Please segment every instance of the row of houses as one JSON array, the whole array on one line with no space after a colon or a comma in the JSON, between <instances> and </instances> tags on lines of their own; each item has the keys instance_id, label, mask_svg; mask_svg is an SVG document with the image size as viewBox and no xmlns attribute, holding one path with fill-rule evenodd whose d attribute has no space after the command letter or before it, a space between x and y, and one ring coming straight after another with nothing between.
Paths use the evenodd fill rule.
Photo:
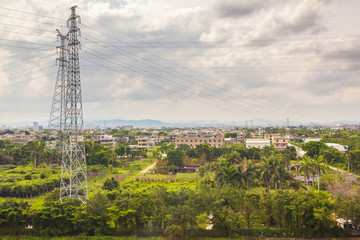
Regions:
<instances>
[{"instance_id":1,"label":"row of houses","mask_svg":"<svg viewBox=\"0 0 360 240\"><path fill-rule=\"evenodd\" d=\"M213 147L221 147L225 145L229 145L233 143L242 143L249 148L253 147L258 148L263 148L266 146L272 146L279 150L285 150L289 143L288 137L281 136L280 134L265 134L264 138L246 138L245 134L239 131L236 138L224 138L224 135L220 133L214 133L209 135L201 136L203 135L187 134L180 135L175 137L175 143L176 147L182 144L187 145L191 147L195 147L201 144L206 143Z\"/></svg>"},{"instance_id":2,"label":"row of houses","mask_svg":"<svg viewBox=\"0 0 360 240\"><path fill-rule=\"evenodd\" d=\"M138 135L134 137L137 141L137 145L131 145L132 150L142 150L154 148L158 144L164 141L169 142L174 142L176 147L184 144L194 148L199 145L206 143L213 147L220 147L233 144L234 143L242 143L248 148L254 147L257 148L263 148L267 146L272 146L276 149L283 150L289 145L289 141L291 138L277 134L267 134L261 131L251 135L251 138L247 138L245 133L238 131L235 137L224 138L225 132L220 130L215 131L211 130L192 131L190 130L175 130L166 135L161 135L156 130L150 135ZM90 132L91 138L87 138L84 140L90 140L109 147L115 147L119 141L126 142L130 142L131 136L116 137L106 133L101 133L91 134ZM13 144L22 145L29 141L30 141L37 137L41 137L38 132L37 134L28 133L21 131L23 132L16 132L13 134L5 134L0 136L0 139L10 139ZM343 153L346 151L346 146L330 143L326 143L329 147L333 147ZM303 142L316 141L320 141L322 138L304 138ZM48 147L53 147L57 144L57 140L47 141ZM50 133L50 139L56 139L57 132L55 131ZM261 135L261 138L257 137Z\"/></svg>"}]
</instances>

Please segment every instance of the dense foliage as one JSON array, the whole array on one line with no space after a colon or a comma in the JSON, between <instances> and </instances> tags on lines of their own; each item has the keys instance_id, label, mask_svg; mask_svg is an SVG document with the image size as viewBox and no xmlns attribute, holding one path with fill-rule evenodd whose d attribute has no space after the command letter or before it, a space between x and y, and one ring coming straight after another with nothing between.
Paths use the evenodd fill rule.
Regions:
<instances>
[{"instance_id":1,"label":"dense foliage","mask_svg":"<svg viewBox=\"0 0 360 240\"><path fill-rule=\"evenodd\" d=\"M28 167L5 165L0 170L1 177L0 178L0 197L10 197L27 198L36 196L46 192L50 191L59 186L60 182L60 170L44 167L40 167L36 168L28 166Z\"/></svg>"},{"instance_id":2,"label":"dense foliage","mask_svg":"<svg viewBox=\"0 0 360 240\"><path fill-rule=\"evenodd\" d=\"M304 156L299 157L295 147L289 147L282 151L278 151L272 147L259 148L248 148L239 143L217 148L204 144L192 148L186 145L181 145L176 149L174 144L162 143L150 152L130 150L129 144L135 141L134 137L130 143L119 142L113 149L90 141L85 142L89 179L105 172L111 176L97 183L97 190L90 192L90 197L85 204L73 199L58 202L58 189L60 176L59 163L60 156L56 149L46 149L43 139L37 139L19 147L6 140L0 140L0 196L8 198L0 203L0 234L18 234L44 236L77 235L108 235L119 236L133 234L146 236L153 235L164 235L171 239L200 236L216 237L223 236L244 236L301 237L331 237L346 236L348 231L336 227L335 219L339 217L350 219L356 224L360 225L360 196L359 183L349 184L343 177L325 173L326 165L336 166L356 172L360 172L360 146L359 130L340 131L299 129L291 129L292 134L323 137L320 142L300 143L301 139L293 143L307 151ZM151 163L153 159L158 159L158 167L173 170L192 165L201 165L197 173L190 175L158 175L140 175L136 173ZM9 198L29 198L49 192L43 204L33 206L29 203ZM334 148L325 146L325 142L334 142L350 146L344 154ZM126 130L111 130L112 134L121 137L126 135L135 136L142 135L140 131L130 132ZM153 156L140 164L133 159ZM266 129L269 133L284 132L284 129ZM124 179L117 174L122 171L126 172ZM236 137L235 133L227 133L227 137ZM304 180L295 180L296 175Z\"/></svg>"},{"instance_id":3,"label":"dense foliage","mask_svg":"<svg viewBox=\"0 0 360 240\"><path fill-rule=\"evenodd\" d=\"M141 235L156 234L164 234L170 237L250 235L257 236L295 236L300 237L319 236L342 236L346 233L337 227L331 214L338 209L327 192L308 192L287 190L267 193L259 188L250 191L244 190L227 185L221 187L211 186L206 183L158 183L132 182L122 183L117 187L98 192L91 196L85 206L75 200L67 200L61 203L55 200L50 193L43 207L36 209L31 209L29 204L22 202L18 203L11 200L6 201L0 204L0 230L2 234L12 234L23 233L46 236L71 235L81 234L92 235L120 235L137 234ZM347 204L351 204L359 210L360 200L358 196L352 200L347 200ZM213 225L212 230L205 230L206 225ZM33 229L24 229L28 225L32 225ZM356 213L359 220L360 212ZM339 204L345 203L341 199Z\"/></svg>"}]
</instances>

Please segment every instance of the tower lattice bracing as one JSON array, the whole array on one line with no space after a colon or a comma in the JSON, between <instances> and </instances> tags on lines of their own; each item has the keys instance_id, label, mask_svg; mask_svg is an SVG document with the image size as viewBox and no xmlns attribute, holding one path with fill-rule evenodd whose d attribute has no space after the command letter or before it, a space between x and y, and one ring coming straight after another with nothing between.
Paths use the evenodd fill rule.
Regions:
<instances>
[{"instance_id":1,"label":"tower lattice bracing","mask_svg":"<svg viewBox=\"0 0 360 240\"><path fill-rule=\"evenodd\" d=\"M67 35L61 34L59 30L57 30L58 34L58 38L60 41L60 46L57 46L57 50L59 50L59 56L56 60L59 64L57 76L53 98L52 106L50 114L49 125L48 124L49 129L55 129L59 131L63 131L62 121L64 114L65 89L66 80L67 76L67 48L66 43L67 39Z\"/></svg>"},{"instance_id":2,"label":"tower lattice bracing","mask_svg":"<svg viewBox=\"0 0 360 240\"><path fill-rule=\"evenodd\" d=\"M85 146L83 136L83 118L82 101L80 75L79 56L79 51L80 43L78 40L78 34L80 29L77 26L77 21L79 17L76 13L76 6L70 8L71 14L68 20L69 30L67 34L67 49L68 53L66 81L65 82L63 104L64 110L60 125L63 133L62 152L61 180L60 183L60 202L65 198L77 198L83 202L88 198L86 167Z\"/></svg>"}]
</instances>

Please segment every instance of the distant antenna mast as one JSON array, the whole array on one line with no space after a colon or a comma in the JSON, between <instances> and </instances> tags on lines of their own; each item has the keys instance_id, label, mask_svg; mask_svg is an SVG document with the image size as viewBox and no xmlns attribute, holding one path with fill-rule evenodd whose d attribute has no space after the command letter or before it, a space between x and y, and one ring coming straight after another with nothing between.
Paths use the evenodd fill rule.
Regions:
<instances>
[{"instance_id":1,"label":"distant antenna mast","mask_svg":"<svg viewBox=\"0 0 360 240\"><path fill-rule=\"evenodd\" d=\"M88 198L87 179L84 136L83 138L83 118L82 101L80 75L79 54L80 43L77 38L80 29L77 26L77 19L80 17L75 13L76 6L70 7L71 14L68 20L69 31L68 32L68 49L69 53L65 101L65 113L62 124L64 127L64 138L62 150L62 162L60 188L60 201L65 198L80 199L83 203Z\"/></svg>"},{"instance_id":2,"label":"distant antenna mast","mask_svg":"<svg viewBox=\"0 0 360 240\"><path fill-rule=\"evenodd\" d=\"M289 127L290 129L290 124L289 117L287 117L286 130L286 136L289 136L290 134Z\"/></svg>"}]
</instances>

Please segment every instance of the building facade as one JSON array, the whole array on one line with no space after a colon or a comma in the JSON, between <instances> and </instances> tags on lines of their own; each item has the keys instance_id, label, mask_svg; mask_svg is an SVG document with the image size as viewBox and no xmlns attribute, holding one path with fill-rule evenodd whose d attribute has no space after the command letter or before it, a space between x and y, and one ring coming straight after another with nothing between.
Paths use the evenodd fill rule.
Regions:
<instances>
[{"instance_id":1,"label":"building facade","mask_svg":"<svg viewBox=\"0 0 360 240\"><path fill-rule=\"evenodd\" d=\"M245 145L248 149L249 148L253 147L262 149L263 148L266 146L271 146L270 140L268 139L256 139L252 138L250 139L246 139L245 141Z\"/></svg>"},{"instance_id":2,"label":"building facade","mask_svg":"<svg viewBox=\"0 0 360 240\"><path fill-rule=\"evenodd\" d=\"M222 134L215 134L217 135L207 136L201 136L195 135L197 136L192 135L190 136L186 135L178 136L175 137L175 143L176 147L177 147L182 144L184 144L194 148L199 145L206 143L213 147L222 147L223 145L224 139Z\"/></svg>"}]
</instances>

